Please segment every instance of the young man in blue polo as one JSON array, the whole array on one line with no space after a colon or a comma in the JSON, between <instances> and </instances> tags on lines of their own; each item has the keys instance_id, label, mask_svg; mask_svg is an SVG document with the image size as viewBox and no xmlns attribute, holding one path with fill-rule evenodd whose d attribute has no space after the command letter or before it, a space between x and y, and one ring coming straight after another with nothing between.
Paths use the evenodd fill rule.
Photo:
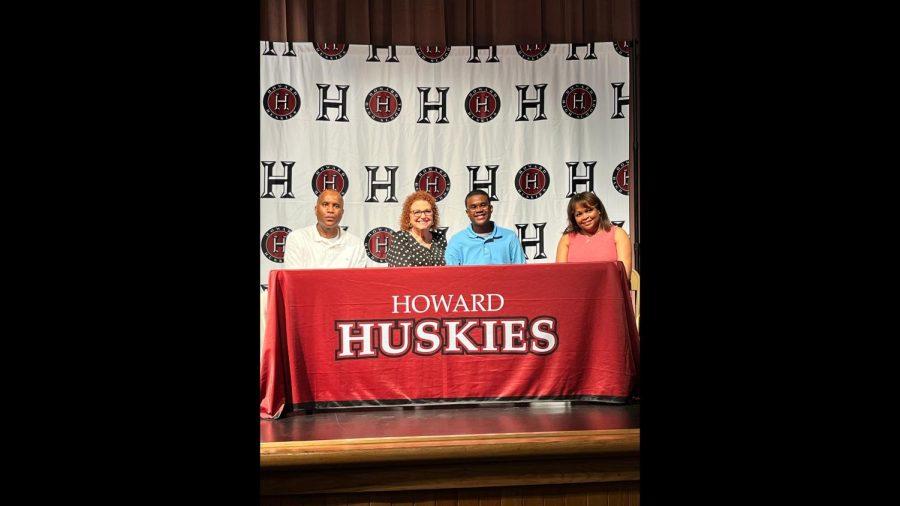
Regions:
<instances>
[{"instance_id":1,"label":"young man in blue polo","mask_svg":"<svg viewBox=\"0 0 900 506\"><path fill-rule=\"evenodd\" d=\"M470 226L454 235L450 240L445 252L446 265L525 264L525 258L523 249L515 231L498 226L490 220L492 212L489 195L484 190L473 190L467 194L465 201L467 215L471 222Z\"/></svg>"}]
</instances>

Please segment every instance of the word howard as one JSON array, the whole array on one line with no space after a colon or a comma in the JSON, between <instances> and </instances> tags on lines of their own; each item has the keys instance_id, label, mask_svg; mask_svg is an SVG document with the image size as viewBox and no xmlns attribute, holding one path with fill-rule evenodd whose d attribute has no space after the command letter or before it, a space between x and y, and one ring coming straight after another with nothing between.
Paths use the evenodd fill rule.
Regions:
<instances>
[{"instance_id":1,"label":"word howard","mask_svg":"<svg viewBox=\"0 0 900 506\"><path fill-rule=\"evenodd\" d=\"M490 293L488 294L470 294L468 298L462 295L402 295L392 295L393 314L414 312L419 313L430 311L470 312L481 311L495 312L501 310L506 302L501 294Z\"/></svg>"}]
</instances>

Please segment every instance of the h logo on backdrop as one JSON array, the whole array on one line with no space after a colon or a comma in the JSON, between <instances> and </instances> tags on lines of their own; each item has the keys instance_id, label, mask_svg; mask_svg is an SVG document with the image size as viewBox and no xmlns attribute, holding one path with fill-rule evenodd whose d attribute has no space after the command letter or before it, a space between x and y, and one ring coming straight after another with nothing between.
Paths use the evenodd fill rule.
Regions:
<instances>
[{"instance_id":1,"label":"h logo on backdrop","mask_svg":"<svg viewBox=\"0 0 900 506\"><path fill-rule=\"evenodd\" d=\"M620 55L627 58L631 56L630 55L632 50L632 43L627 40L623 41L613 41L613 46L615 51Z\"/></svg>"},{"instance_id":2,"label":"h logo on backdrop","mask_svg":"<svg viewBox=\"0 0 900 506\"><path fill-rule=\"evenodd\" d=\"M433 111L438 111L438 120L435 122L439 124L449 123L446 115L447 109L446 104L448 87L437 87L438 99L434 101L429 101L431 87L417 87L420 97L420 114L417 123L430 123L428 114Z\"/></svg>"},{"instance_id":3,"label":"h logo on backdrop","mask_svg":"<svg viewBox=\"0 0 900 506\"><path fill-rule=\"evenodd\" d=\"M387 173L387 179L382 180L376 179L376 175L380 166L365 166L367 173L367 196L364 202L379 202L375 194L376 190L386 190L388 195L384 202L398 202L395 194L396 172L399 166L385 166Z\"/></svg>"},{"instance_id":4,"label":"h logo on backdrop","mask_svg":"<svg viewBox=\"0 0 900 506\"><path fill-rule=\"evenodd\" d=\"M467 166L469 173L469 191L477 189L485 190L488 194L491 201L500 201L496 194L496 173L499 165L484 165L488 173L488 179L477 179L477 175L481 166Z\"/></svg>"},{"instance_id":5,"label":"h logo on backdrop","mask_svg":"<svg viewBox=\"0 0 900 506\"><path fill-rule=\"evenodd\" d=\"M535 230L535 236L531 237L526 236L526 230L529 224L515 224L518 233L519 239L521 243L525 254L525 258L529 259L528 252L529 248L536 248L536 255L532 258L537 259L545 259L547 257L544 251L544 228L547 223L534 223L533 226Z\"/></svg>"},{"instance_id":6,"label":"h logo on backdrop","mask_svg":"<svg viewBox=\"0 0 900 506\"><path fill-rule=\"evenodd\" d=\"M570 44L570 54L566 59L567 61L574 60L579 60L577 53L577 49L587 47L587 53L583 60L596 60L597 58L594 48L594 43L583 43L579 44Z\"/></svg>"},{"instance_id":7,"label":"h logo on backdrop","mask_svg":"<svg viewBox=\"0 0 900 506\"><path fill-rule=\"evenodd\" d=\"M425 46L416 46L415 49L418 56L423 60L429 63L438 63L444 60L450 54L451 46L433 46L427 45Z\"/></svg>"},{"instance_id":8,"label":"h logo on backdrop","mask_svg":"<svg viewBox=\"0 0 900 506\"><path fill-rule=\"evenodd\" d=\"M264 191L260 198L276 198L272 190L275 185L280 185L282 188L281 198L294 198L292 191L292 168L296 162L292 161L282 161L283 175L279 176L274 175L272 170L276 161L261 161L263 168L263 177Z\"/></svg>"},{"instance_id":9,"label":"h logo on backdrop","mask_svg":"<svg viewBox=\"0 0 900 506\"><path fill-rule=\"evenodd\" d=\"M378 122L388 122L394 120L399 114L402 108L402 102L398 93L392 88L385 86L379 86L368 93L365 102L365 110L369 117Z\"/></svg>"},{"instance_id":10,"label":"h logo on backdrop","mask_svg":"<svg viewBox=\"0 0 900 506\"><path fill-rule=\"evenodd\" d=\"M275 226L266 231L263 236L260 244L263 254L271 261L277 263L284 263L284 249L287 236L292 230L284 226Z\"/></svg>"},{"instance_id":11,"label":"h logo on backdrop","mask_svg":"<svg viewBox=\"0 0 900 506\"><path fill-rule=\"evenodd\" d=\"M425 191L431 194L438 202L444 199L447 195L451 186L449 175L439 167L432 166L422 169L416 176L414 182L414 191Z\"/></svg>"},{"instance_id":12,"label":"h logo on backdrop","mask_svg":"<svg viewBox=\"0 0 900 506\"><path fill-rule=\"evenodd\" d=\"M588 191L594 194L594 168L598 161L574 162L566 162L568 169L568 190L565 198L569 198L581 191ZM586 173L579 176L577 168L579 163L583 163ZM580 188L585 188L580 190Z\"/></svg>"},{"instance_id":13,"label":"h logo on backdrop","mask_svg":"<svg viewBox=\"0 0 900 506\"><path fill-rule=\"evenodd\" d=\"M524 198L531 200L539 198L549 189L550 179L549 172L541 165L534 163L530 163L522 167L517 173L515 177L515 186L518 193Z\"/></svg>"},{"instance_id":14,"label":"h logo on backdrop","mask_svg":"<svg viewBox=\"0 0 900 506\"><path fill-rule=\"evenodd\" d=\"M328 110L334 108L338 109L339 115L334 121L341 122L348 122L349 120L346 116L346 91L350 85L336 85L338 97L334 98L329 98L328 91L331 85L329 84L322 84L316 83L319 91L319 114L316 121L329 121Z\"/></svg>"},{"instance_id":15,"label":"h logo on backdrop","mask_svg":"<svg viewBox=\"0 0 900 506\"><path fill-rule=\"evenodd\" d=\"M499 112L501 103L499 95L493 89L486 87L479 87L472 90L467 96L464 104L467 115L474 121L481 123L489 121L495 118Z\"/></svg>"},{"instance_id":16,"label":"h logo on backdrop","mask_svg":"<svg viewBox=\"0 0 900 506\"><path fill-rule=\"evenodd\" d=\"M514 121L528 121L526 111L532 108L536 108L537 112L532 121L546 120L547 118L544 113L544 94L547 84L534 85L536 92L536 98L527 98L527 90L530 85L515 85L518 92L518 115Z\"/></svg>"},{"instance_id":17,"label":"h logo on backdrop","mask_svg":"<svg viewBox=\"0 0 900 506\"><path fill-rule=\"evenodd\" d=\"M338 191L343 197L349 189L349 180L346 173L340 167L330 164L326 164L321 167L313 174L311 182L312 189L315 195L319 196L321 192L327 189Z\"/></svg>"},{"instance_id":18,"label":"h logo on backdrop","mask_svg":"<svg viewBox=\"0 0 900 506\"><path fill-rule=\"evenodd\" d=\"M535 61L543 57L549 52L550 44L540 44L518 44L515 46L518 54L524 59L528 61Z\"/></svg>"},{"instance_id":19,"label":"h logo on backdrop","mask_svg":"<svg viewBox=\"0 0 900 506\"><path fill-rule=\"evenodd\" d=\"M388 49L388 57L384 62L400 62L396 55L396 45L369 45L369 56L366 60L366 62L379 62L380 60L377 52L381 49Z\"/></svg>"},{"instance_id":20,"label":"h logo on backdrop","mask_svg":"<svg viewBox=\"0 0 900 506\"><path fill-rule=\"evenodd\" d=\"M294 117L300 109L301 102L299 94L294 88L287 84L281 83L269 88L264 95L263 100L263 106L265 111L271 118L282 121Z\"/></svg>"},{"instance_id":21,"label":"h logo on backdrop","mask_svg":"<svg viewBox=\"0 0 900 506\"><path fill-rule=\"evenodd\" d=\"M341 58L347 54L348 50L348 44L322 43L315 43L314 47L317 53L323 58L327 60L336 60Z\"/></svg>"},{"instance_id":22,"label":"h logo on backdrop","mask_svg":"<svg viewBox=\"0 0 900 506\"><path fill-rule=\"evenodd\" d=\"M470 56L466 63L480 63L479 54L482 51L489 51L489 57L485 62L490 63L501 62L497 56L497 49L496 45L472 45L470 51Z\"/></svg>"},{"instance_id":23,"label":"h logo on backdrop","mask_svg":"<svg viewBox=\"0 0 900 506\"><path fill-rule=\"evenodd\" d=\"M629 105L629 96L623 94L624 82L617 82L615 83L611 83L614 93L613 107L615 112L611 117L611 119L621 119L626 117L622 112L622 108L627 105Z\"/></svg>"},{"instance_id":24,"label":"h logo on backdrop","mask_svg":"<svg viewBox=\"0 0 900 506\"><path fill-rule=\"evenodd\" d=\"M367 256L372 260L379 263L387 263L387 253L391 240L393 231L389 228L385 227L376 227L368 232L364 240L364 245Z\"/></svg>"},{"instance_id":25,"label":"h logo on backdrop","mask_svg":"<svg viewBox=\"0 0 900 506\"><path fill-rule=\"evenodd\" d=\"M583 83L576 83L569 87L564 93L562 99L562 108L567 115L575 119L583 119L589 116L594 110L596 106L596 95L592 88Z\"/></svg>"},{"instance_id":26,"label":"h logo on backdrop","mask_svg":"<svg viewBox=\"0 0 900 506\"><path fill-rule=\"evenodd\" d=\"M617 165L613 171L612 178L612 183L617 192L623 195L628 195L630 186L629 167L629 161L626 160Z\"/></svg>"}]
</instances>

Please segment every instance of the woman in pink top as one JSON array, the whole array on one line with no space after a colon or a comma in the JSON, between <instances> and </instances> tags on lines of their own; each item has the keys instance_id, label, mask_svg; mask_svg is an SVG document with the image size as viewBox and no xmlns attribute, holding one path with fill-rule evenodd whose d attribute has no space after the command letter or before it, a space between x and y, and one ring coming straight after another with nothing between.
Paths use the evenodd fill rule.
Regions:
<instances>
[{"instance_id":1,"label":"woman in pink top","mask_svg":"<svg viewBox=\"0 0 900 506\"><path fill-rule=\"evenodd\" d=\"M628 279L630 279L632 263L632 248L628 235L620 228L612 224L602 203L597 196L590 192L582 192L575 195L570 199L567 210L569 224L558 243L556 261L559 263L572 262L621 261L624 265Z\"/></svg>"}]
</instances>

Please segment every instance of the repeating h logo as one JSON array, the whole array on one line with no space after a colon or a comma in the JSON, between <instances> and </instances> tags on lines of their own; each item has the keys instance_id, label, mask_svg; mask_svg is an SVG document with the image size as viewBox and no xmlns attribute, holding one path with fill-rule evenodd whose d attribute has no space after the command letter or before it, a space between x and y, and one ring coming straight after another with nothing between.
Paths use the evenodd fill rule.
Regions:
<instances>
[{"instance_id":1,"label":"repeating h logo","mask_svg":"<svg viewBox=\"0 0 900 506\"><path fill-rule=\"evenodd\" d=\"M452 46L434 46L426 45L424 46L416 46L416 52L420 58L429 63L438 63L444 60L449 54Z\"/></svg>"},{"instance_id":2,"label":"repeating h logo","mask_svg":"<svg viewBox=\"0 0 900 506\"><path fill-rule=\"evenodd\" d=\"M389 248L393 232L390 228L384 227L376 227L368 232L364 240L365 251L368 257L372 260L379 263L387 263L387 251Z\"/></svg>"},{"instance_id":3,"label":"repeating h logo","mask_svg":"<svg viewBox=\"0 0 900 506\"><path fill-rule=\"evenodd\" d=\"M391 121L398 116L402 108L402 102L398 93L390 87L380 86L374 89L367 95L364 106L367 114L374 120L382 123Z\"/></svg>"},{"instance_id":4,"label":"repeating h logo","mask_svg":"<svg viewBox=\"0 0 900 506\"><path fill-rule=\"evenodd\" d=\"M518 193L524 198L531 200L539 198L546 192L549 187L550 181L549 172L541 165L534 163L529 163L522 167L517 173L515 179L515 186Z\"/></svg>"},{"instance_id":5,"label":"repeating h logo","mask_svg":"<svg viewBox=\"0 0 900 506\"><path fill-rule=\"evenodd\" d=\"M525 258L528 259L528 248L536 248L537 252L533 259L543 259L547 258L544 249L544 229L547 223L534 223L533 226L535 230L535 236L531 237L526 237L526 231L529 224L515 224L519 238L525 253Z\"/></svg>"},{"instance_id":6,"label":"repeating h logo","mask_svg":"<svg viewBox=\"0 0 900 506\"><path fill-rule=\"evenodd\" d=\"M395 196L396 180L396 172L399 166L384 166L388 173L387 179L383 180L375 179L379 166L365 166L367 173L367 197L364 202L380 202L375 195L376 190L387 190L388 196L384 202L399 202Z\"/></svg>"},{"instance_id":7,"label":"repeating h logo","mask_svg":"<svg viewBox=\"0 0 900 506\"><path fill-rule=\"evenodd\" d=\"M499 58L497 56L497 45L473 45L470 49L470 57L467 61L467 63L481 63L479 56L480 51L485 50L489 51L489 57L486 61L487 63L500 62Z\"/></svg>"},{"instance_id":8,"label":"repeating h logo","mask_svg":"<svg viewBox=\"0 0 900 506\"><path fill-rule=\"evenodd\" d=\"M617 192L623 195L628 195L630 187L629 166L629 160L625 160L616 166L612 175L612 183Z\"/></svg>"},{"instance_id":9,"label":"repeating h logo","mask_svg":"<svg viewBox=\"0 0 900 506\"><path fill-rule=\"evenodd\" d=\"M575 51L579 48L586 47L588 48L586 56L585 55L584 60L595 60L597 59L594 48L594 42L586 44L570 44L570 54L566 59L567 61L574 60L578 60L577 51Z\"/></svg>"},{"instance_id":10,"label":"repeating h logo","mask_svg":"<svg viewBox=\"0 0 900 506\"><path fill-rule=\"evenodd\" d=\"M324 190L329 189L338 191L342 196L346 194L349 188L349 179L344 171L338 166L331 164L327 164L320 167L312 176L311 185L312 190L316 196L320 195Z\"/></svg>"},{"instance_id":11,"label":"repeating h logo","mask_svg":"<svg viewBox=\"0 0 900 506\"><path fill-rule=\"evenodd\" d=\"M316 121L329 121L328 113L328 109L334 108L338 108L339 116L333 121L342 122L348 122L349 120L346 116L346 110L347 96L346 91L350 85L336 85L338 92L338 98L328 98L328 90L331 84L317 84L319 91L319 114Z\"/></svg>"},{"instance_id":12,"label":"repeating h logo","mask_svg":"<svg viewBox=\"0 0 900 506\"><path fill-rule=\"evenodd\" d=\"M518 114L515 121L528 121L526 114L527 109L533 108L537 108L537 114L534 116L533 121L543 120L547 119L544 113L544 94L547 84L533 85L537 92L537 97L532 99L525 98L529 85L515 85L519 95L518 106Z\"/></svg>"},{"instance_id":13,"label":"repeating h logo","mask_svg":"<svg viewBox=\"0 0 900 506\"><path fill-rule=\"evenodd\" d=\"M434 197L436 201L440 201L446 197L451 187L451 182L447 173L440 168L435 166L423 168L416 176L414 182L414 189L428 192Z\"/></svg>"},{"instance_id":14,"label":"repeating h logo","mask_svg":"<svg viewBox=\"0 0 900 506\"><path fill-rule=\"evenodd\" d=\"M517 44L516 49L519 55L524 59L528 61L535 61L547 54L550 48L550 43L539 43L537 44Z\"/></svg>"},{"instance_id":15,"label":"repeating h logo","mask_svg":"<svg viewBox=\"0 0 900 506\"><path fill-rule=\"evenodd\" d=\"M292 230L284 226L275 226L266 231L261 239L260 246L263 253L271 262L284 263L284 249L287 236Z\"/></svg>"},{"instance_id":16,"label":"repeating h logo","mask_svg":"<svg viewBox=\"0 0 900 506\"><path fill-rule=\"evenodd\" d=\"M447 92L450 87L437 87L439 98L435 101L428 101L431 87L417 87L420 95L420 113L418 123L430 123L428 115L431 111L438 111L439 119L435 122L440 124L449 122L446 116L447 108L446 104L447 100Z\"/></svg>"},{"instance_id":17,"label":"repeating h logo","mask_svg":"<svg viewBox=\"0 0 900 506\"><path fill-rule=\"evenodd\" d=\"M613 41L613 46L616 52L620 55L626 57L630 57L632 50L632 42L628 40L622 41Z\"/></svg>"},{"instance_id":18,"label":"repeating h logo","mask_svg":"<svg viewBox=\"0 0 900 506\"><path fill-rule=\"evenodd\" d=\"M564 93L562 99L562 108L567 115L575 119L583 119L589 116L594 110L596 106L596 94L587 84L577 83L569 87Z\"/></svg>"},{"instance_id":19,"label":"repeating h logo","mask_svg":"<svg viewBox=\"0 0 900 506\"><path fill-rule=\"evenodd\" d=\"M292 86L282 83L271 86L265 93L263 99L263 107L266 113L272 118L278 120L287 120L295 116L300 109L301 103L299 94Z\"/></svg>"},{"instance_id":20,"label":"repeating h logo","mask_svg":"<svg viewBox=\"0 0 900 506\"><path fill-rule=\"evenodd\" d=\"M469 191L477 189L485 190L490 195L490 201L500 201L496 194L496 173L498 169L499 165L484 165L488 172L488 179L477 179L477 175L481 166L467 166L469 173Z\"/></svg>"},{"instance_id":21,"label":"repeating h logo","mask_svg":"<svg viewBox=\"0 0 900 506\"><path fill-rule=\"evenodd\" d=\"M495 118L499 112L501 103L499 95L493 89L486 87L480 87L474 89L467 95L464 106L467 114L472 120L481 123L489 121Z\"/></svg>"},{"instance_id":22,"label":"repeating h logo","mask_svg":"<svg viewBox=\"0 0 900 506\"><path fill-rule=\"evenodd\" d=\"M273 188L276 184L282 186L282 191L281 198L294 198L292 191L292 169L296 162L292 161L281 161L283 171L283 175L279 176L273 174L273 169L276 161L261 161L263 168L263 179L264 191L259 198L276 198L273 192Z\"/></svg>"},{"instance_id":23,"label":"repeating h logo","mask_svg":"<svg viewBox=\"0 0 900 506\"><path fill-rule=\"evenodd\" d=\"M317 53L323 58L327 60L336 60L341 58L347 54L348 50L348 44L324 43L315 43L314 47Z\"/></svg>"},{"instance_id":24,"label":"repeating h logo","mask_svg":"<svg viewBox=\"0 0 900 506\"><path fill-rule=\"evenodd\" d=\"M585 191L594 192L594 169L597 161L576 162L566 162L568 169L568 191L565 198L569 198L578 193L577 189L583 185L587 185ZM577 175L577 168L579 163L583 163L586 170L584 175Z\"/></svg>"},{"instance_id":25,"label":"repeating h logo","mask_svg":"<svg viewBox=\"0 0 900 506\"><path fill-rule=\"evenodd\" d=\"M617 83L611 83L615 94L613 104L613 108L615 109L615 113L611 117L611 119L618 119L625 118L625 116L622 112L622 108L627 105L629 105L629 96L623 94L624 82L619 82Z\"/></svg>"},{"instance_id":26,"label":"repeating h logo","mask_svg":"<svg viewBox=\"0 0 900 506\"><path fill-rule=\"evenodd\" d=\"M396 45L369 45L369 56L366 60L366 62L379 62L380 60L378 56L378 50L383 49L388 49L388 57L384 62L399 62L399 61L396 55Z\"/></svg>"}]
</instances>

